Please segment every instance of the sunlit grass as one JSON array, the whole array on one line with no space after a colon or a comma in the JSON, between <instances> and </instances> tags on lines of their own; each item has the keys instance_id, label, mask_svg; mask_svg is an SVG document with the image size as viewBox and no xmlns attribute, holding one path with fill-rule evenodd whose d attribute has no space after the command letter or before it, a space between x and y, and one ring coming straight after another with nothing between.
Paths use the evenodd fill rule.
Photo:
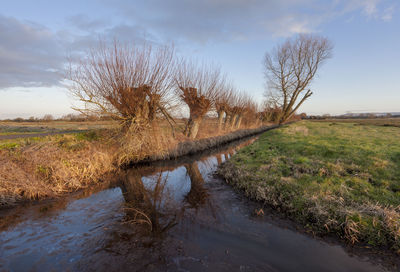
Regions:
<instances>
[{"instance_id":1,"label":"sunlit grass","mask_svg":"<svg viewBox=\"0 0 400 272\"><path fill-rule=\"evenodd\" d=\"M270 131L262 135L256 143L241 150L222 170L227 179L246 191L249 195L281 209L312 229L323 232L334 232L352 242L361 241L374 245L387 245L400 250L400 128L395 127L367 125L361 126L353 123L313 122L302 121L282 128Z\"/></svg>"}]
</instances>

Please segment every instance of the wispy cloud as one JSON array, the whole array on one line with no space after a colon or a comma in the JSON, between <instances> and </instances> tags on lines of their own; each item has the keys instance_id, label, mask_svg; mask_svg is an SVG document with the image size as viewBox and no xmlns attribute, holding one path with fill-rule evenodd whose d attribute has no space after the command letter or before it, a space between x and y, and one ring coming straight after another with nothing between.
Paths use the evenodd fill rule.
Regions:
<instances>
[{"instance_id":1,"label":"wispy cloud","mask_svg":"<svg viewBox=\"0 0 400 272\"><path fill-rule=\"evenodd\" d=\"M64 51L60 41L56 33L52 33L50 30L43 26L26 22L21 22L14 18L0 16L0 88L19 86L48 86L57 84L59 80L57 72L62 66L62 56Z\"/></svg>"},{"instance_id":2,"label":"wispy cloud","mask_svg":"<svg viewBox=\"0 0 400 272\"><path fill-rule=\"evenodd\" d=\"M391 20L394 14L395 10L395 1L385 0L349 0L346 2L344 2L344 6L343 11L346 12L356 12L360 9L364 15L371 19L381 20L387 22Z\"/></svg>"},{"instance_id":3,"label":"wispy cloud","mask_svg":"<svg viewBox=\"0 0 400 272\"><path fill-rule=\"evenodd\" d=\"M55 32L44 26L39 24L0 15L0 90L12 87L39 87L60 86L63 79L63 70L69 54L73 56L96 45L99 39L110 40L116 38L122 41L143 41L151 35L146 35L146 31L138 26L126 25L122 24L108 27L100 21L86 21L75 18L75 22L74 27L82 29L77 32L69 30L64 30Z\"/></svg>"},{"instance_id":4,"label":"wispy cloud","mask_svg":"<svg viewBox=\"0 0 400 272\"><path fill-rule=\"evenodd\" d=\"M391 6L390 6L384 9L382 17L381 17L383 21L388 22L392 20L394 12L395 12L395 6L393 5Z\"/></svg>"}]
</instances>

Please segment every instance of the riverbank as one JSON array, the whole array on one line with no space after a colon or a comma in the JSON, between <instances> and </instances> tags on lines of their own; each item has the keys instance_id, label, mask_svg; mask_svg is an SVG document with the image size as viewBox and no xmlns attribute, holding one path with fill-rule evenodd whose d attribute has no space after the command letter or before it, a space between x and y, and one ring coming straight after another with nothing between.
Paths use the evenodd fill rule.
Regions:
<instances>
[{"instance_id":1,"label":"riverbank","mask_svg":"<svg viewBox=\"0 0 400 272\"><path fill-rule=\"evenodd\" d=\"M377 248L384 247L400 254L400 167L399 163L400 145L398 141L399 127L356 126L351 123L316 123L303 121L298 123L289 125L264 133L256 142L242 150L220 168L218 172L234 187L241 190L249 197L265 204L285 214L312 232L320 235L333 234L353 244L358 243Z\"/></svg>"},{"instance_id":2,"label":"riverbank","mask_svg":"<svg viewBox=\"0 0 400 272\"><path fill-rule=\"evenodd\" d=\"M129 165L166 159L172 159L182 156L192 154L262 132L275 127L274 125L251 129L244 129L227 133L227 134L190 141L182 137L172 138L163 129L123 136L115 130L100 130L64 135L18 139L0 142L0 208L6 208L25 202L57 197L116 177L120 169Z\"/></svg>"}]
</instances>

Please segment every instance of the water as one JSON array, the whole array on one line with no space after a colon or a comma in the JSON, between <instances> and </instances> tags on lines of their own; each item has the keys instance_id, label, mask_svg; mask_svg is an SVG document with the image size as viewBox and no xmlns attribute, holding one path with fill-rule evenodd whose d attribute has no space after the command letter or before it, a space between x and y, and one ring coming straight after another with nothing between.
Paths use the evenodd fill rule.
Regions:
<instances>
[{"instance_id":1,"label":"water","mask_svg":"<svg viewBox=\"0 0 400 272\"><path fill-rule=\"evenodd\" d=\"M382 266L376 257L371 258L364 254L354 254L337 243L327 242L296 231L293 225L268 213L262 217L254 216L254 210L261 208L259 204L247 200L213 174L219 164L230 157L236 150L252 141L235 143L202 155L187 157L174 161L163 162L128 170L121 175L120 182L96 188L59 200L7 211L0 215L0 270L11 271L150 271L354 271L382 271L399 269L388 265Z\"/></svg>"}]
</instances>

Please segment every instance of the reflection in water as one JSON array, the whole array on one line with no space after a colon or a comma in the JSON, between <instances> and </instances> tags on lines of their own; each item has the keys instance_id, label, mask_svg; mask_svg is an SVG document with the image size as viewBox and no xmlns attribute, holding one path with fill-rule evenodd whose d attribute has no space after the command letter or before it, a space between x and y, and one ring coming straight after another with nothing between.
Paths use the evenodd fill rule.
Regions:
<instances>
[{"instance_id":1,"label":"reflection in water","mask_svg":"<svg viewBox=\"0 0 400 272\"><path fill-rule=\"evenodd\" d=\"M222 164L222 154L218 154L216 155L217 163L218 165Z\"/></svg>"},{"instance_id":2,"label":"reflection in water","mask_svg":"<svg viewBox=\"0 0 400 272\"><path fill-rule=\"evenodd\" d=\"M190 188L188 192L181 190L183 186L170 186L169 181L170 173L173 178L174 173L178 168L172 168L147 169L129 169L121 182L120 186L125 202L125 223L140 225L153 234L162 234L177 224L177 221L183 217L186 209L197 209L207 204L212 208L212 204L208 199L209 194L208 190L205 186L205 181L200 171L198 161L194 161L183 165L189 180L182 180L186 183L190 182ZM212 167L206 161L200 162L204 167ZM155 171L159 173L155 175L145 175ZM175 197L180 193L183 197Z\"/></svg>"},{"instance_id":3,"label":"reflection in water","mask_svg":"<svg viewBox=\"0 0 400 272\"><path fill-rule=\"evenodd\" d=\"M207 190L204 186L205 182L199 170L197 162L193 162L193 163L185 165L186 170L191 182L191 187L189 192L185 197L185 201L189 204L191 208L197 208L205 204L207 199L209 195Z\"/></svg>"},{"instance_id":4,"label":"reflection in water","mask_svg":"<svg viewBox=\"0 0 400 272\"><path fill-rule=\"evenodd\" d=\"M173 199L170 196L166 186L168 179L166 176L164 179L161 172L152 178L153 184L144 185L140 172L135 169L131 169L127 173L120 187L126 202L124 210L126 211L125 222L137 225L146 225L152 234L161 234L176 225L176 218L179 213L176 209L171 209L174 205L171 203Z\"/></svg>"}]
</instances>

